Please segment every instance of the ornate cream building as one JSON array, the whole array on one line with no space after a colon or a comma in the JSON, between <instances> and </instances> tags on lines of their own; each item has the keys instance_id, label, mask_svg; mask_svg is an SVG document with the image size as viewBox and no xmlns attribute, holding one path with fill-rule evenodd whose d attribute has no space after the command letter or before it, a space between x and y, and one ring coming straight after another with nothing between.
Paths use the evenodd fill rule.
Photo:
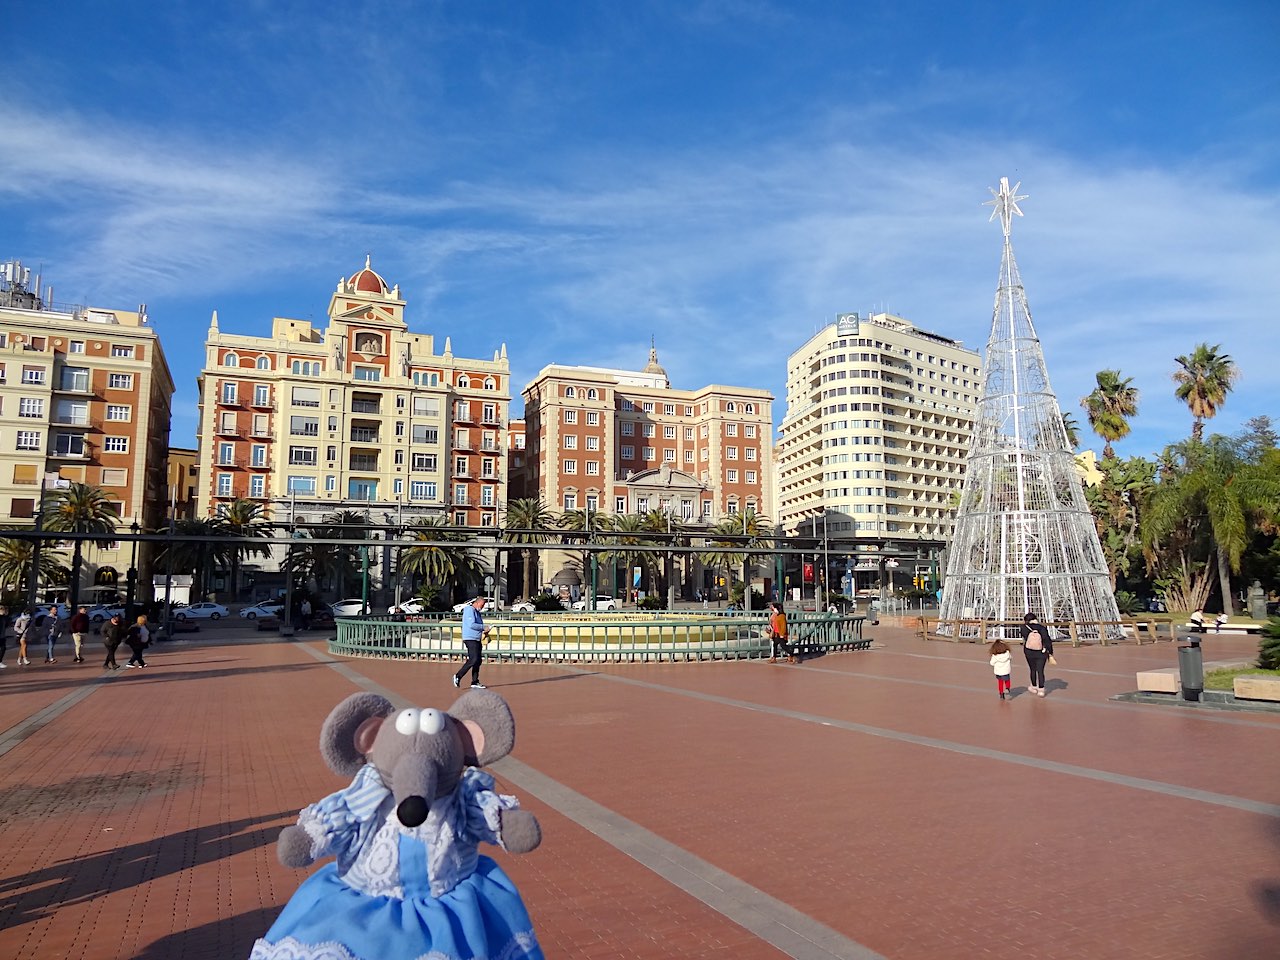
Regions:
<instances>
[{"instance_id":1,"label":"ornate cream building","mask_svg":"<svg viewBox=\"0 0 1280 960\"><path fill-rule=\"evenodd\" d=\"M200 404L198 514L208 516L239 497L262 501L274 522L315 520L340 509L368 513L376 525L391 517L406 524L423 515L442 515L455 526L496 527L506 499L506 432L511 380L504 344L488 360L454 356L450 337L438 351L435 335L408 331L399 286L390 287L367 263L363 269L340 281L330 299L327 327L318 330L309 321L276 317L269 337L223 333L215 311L206 340L206 363L199 377Z\"/></svg>"}]
</instances>

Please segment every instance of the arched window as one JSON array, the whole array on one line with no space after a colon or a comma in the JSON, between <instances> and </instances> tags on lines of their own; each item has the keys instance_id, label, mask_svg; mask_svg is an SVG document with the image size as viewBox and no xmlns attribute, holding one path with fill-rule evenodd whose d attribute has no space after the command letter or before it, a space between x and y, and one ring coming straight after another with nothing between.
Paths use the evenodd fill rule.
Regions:
<instances>
[{"instance_id":1,"label":"arched window","mask_svg":"<svg viewBox=\"0 0 1280 960\"><path fill-rule=\"evenodd\" d=\"M233 353L227 353L223 359L224 366L231 367L237 367L239 364L239 359L237 354Z\"/></svg>"},{"instance_id":2,"label":"arched window","mask_svg":"<svg viewBox=\"0 0 1280 960\"><path fill-rule=\"evenodd\" d=\"M565 389L565 398L576 398L576 391L574 387L570 386Z\"/></svg>"},{"instance_id":3,"label":"arched window","mask_svg":"<svg viewBox=\"0 0 1280 960\"><path fill-rule=\"evenodd\" d=\"M270 369L270 359L266 356L259 356L256 361L256 368L262 370Z\"/></svg>"},{"instance_id":4,"label":"arched window","mask_svg":"<svg viewBox=\"0 0 1280 960\"><path fill-rule=\"evenodd\" d=\"M483 386L485 390L490 391L496 390L496 381L491 377L487 377L484 381Z\"/></svg>"},{"instance_id":5,"label":"arched window","mask_svg":"<svg viewBox=\"0 0 1280 960\"><path fill-rule=\"evenodd\" d=\"M464 374L458 377L457 386L460 388L470 388L470 378Z\"/></svg>"},{"instance_id":6,"label":"arched window","mask_svg":"<svg viewBox=\"0 0 1280 960\"><path fill-rule=\"evenodd\" d=\"M736 412L736 403L730 400L726 405L726 411L732 413Z\"/></svg>"},{"instance_id":7,"label":"arched window","mask_svg":"<svg viewBox=\"0 0 1280 960\"><path fill-rule=\"evenodd\" d=\"M754 408L754 404L750 403L746 403L744 406L744 412L748 414L752 414L755 412Z\"/></svg>"},{"instance_id":8,"label":"arched window","mask_svg":"<svg viewBox=\"0 0 1280 960\"><path fill-rule=\"evenodd\" d=\"M587 399L592 400L598 399L598 391L594 388L589 388L587 391Z\"/></svg>"}]
</instances>

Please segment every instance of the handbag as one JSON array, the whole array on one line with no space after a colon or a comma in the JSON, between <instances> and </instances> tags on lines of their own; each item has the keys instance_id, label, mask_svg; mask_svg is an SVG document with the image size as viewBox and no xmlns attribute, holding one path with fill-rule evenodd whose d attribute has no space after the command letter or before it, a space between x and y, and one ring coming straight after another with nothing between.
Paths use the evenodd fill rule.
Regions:
<instances>
[{"instance_id":1,"label":"handbag","mask_svg":"<svg viewBox=\"0 0 1280 960\"><path fill-rule=\"evenodd\" d=\"M1048 663L1056 666L1057 664L1056 658L1051 654L1048 658Z\"/></svg>"}]
</instances>

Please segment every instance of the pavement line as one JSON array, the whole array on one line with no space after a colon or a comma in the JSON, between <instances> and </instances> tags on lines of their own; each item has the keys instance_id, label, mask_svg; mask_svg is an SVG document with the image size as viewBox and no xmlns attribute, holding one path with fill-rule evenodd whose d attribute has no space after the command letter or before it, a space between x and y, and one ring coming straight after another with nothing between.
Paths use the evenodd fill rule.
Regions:
<instances>
[{"instance_id":1,"label":"pavement line","mask_svg":"<svg viewBox=\"0 0 1280 960\"><path fill-rule=\"evenodd\" d=\"M509 755L490 767L517 786L696 899L796 960L887 960L883 956L680 847ZM304 645L306 651L362 689L377 693L396 703L405 699L321 650Z\"/></svg>"},{"instance_id":2,"label":"pavement line","mask_svg":"<svg viewBox=\"0 0 1280 960\"><path fill-rule=\"evenodd\" d=\"M705 693L677 688L617 675L591 672L592 677L733 707L842 729L867 735L984 759L990 759L1057 773L1089 779L1178 798L1192 800L1276 818L1280 818L1280 806L1239 797L1094 769L1072 764L1024 756L1013 753L931 737L913 734ZM565 668L575 672L588 673Z\"/></svg>"},{"instance_id":3,"label":"pavement line","mask_svg":"<svg viewBox=\"0 0 1280 960\"><path fill-rule=\"evenodd\" d=\"M79 687L0 734L0 756L3 756L65 712L97 690L107 677L103 676L90 683Z\"/></svg>"}]
</instances>

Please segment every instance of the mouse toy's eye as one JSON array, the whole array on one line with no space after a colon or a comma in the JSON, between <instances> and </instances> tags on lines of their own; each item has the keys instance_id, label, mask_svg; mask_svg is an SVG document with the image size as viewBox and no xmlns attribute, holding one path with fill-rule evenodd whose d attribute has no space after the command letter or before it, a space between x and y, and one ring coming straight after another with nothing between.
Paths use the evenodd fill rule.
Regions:
<instances>
[{"instance_id":1,"label":"mouse toy's eye","mask_svg":"<svg viewBox=\"0 0 1280 960\"><path fill-rule=\"evenodd\" d=\"M410 708L402 711L396 716L395 727L398 732L404 735L410 735L416 732L419 728L419 711L415 708Z\"/></svg>"},{"instance_id":2,"label":"mouse toy's eye","mask_svg":"<svg viewBox=\"0 0 1280 960\"><path fill-rule=\"evenodd\" d=\"M435 709L423 709L420 714L418 722L420 730L426 734L432 735L440 733L444 729L446 721L444 713Z\"/></svg>"}]
</instances>

